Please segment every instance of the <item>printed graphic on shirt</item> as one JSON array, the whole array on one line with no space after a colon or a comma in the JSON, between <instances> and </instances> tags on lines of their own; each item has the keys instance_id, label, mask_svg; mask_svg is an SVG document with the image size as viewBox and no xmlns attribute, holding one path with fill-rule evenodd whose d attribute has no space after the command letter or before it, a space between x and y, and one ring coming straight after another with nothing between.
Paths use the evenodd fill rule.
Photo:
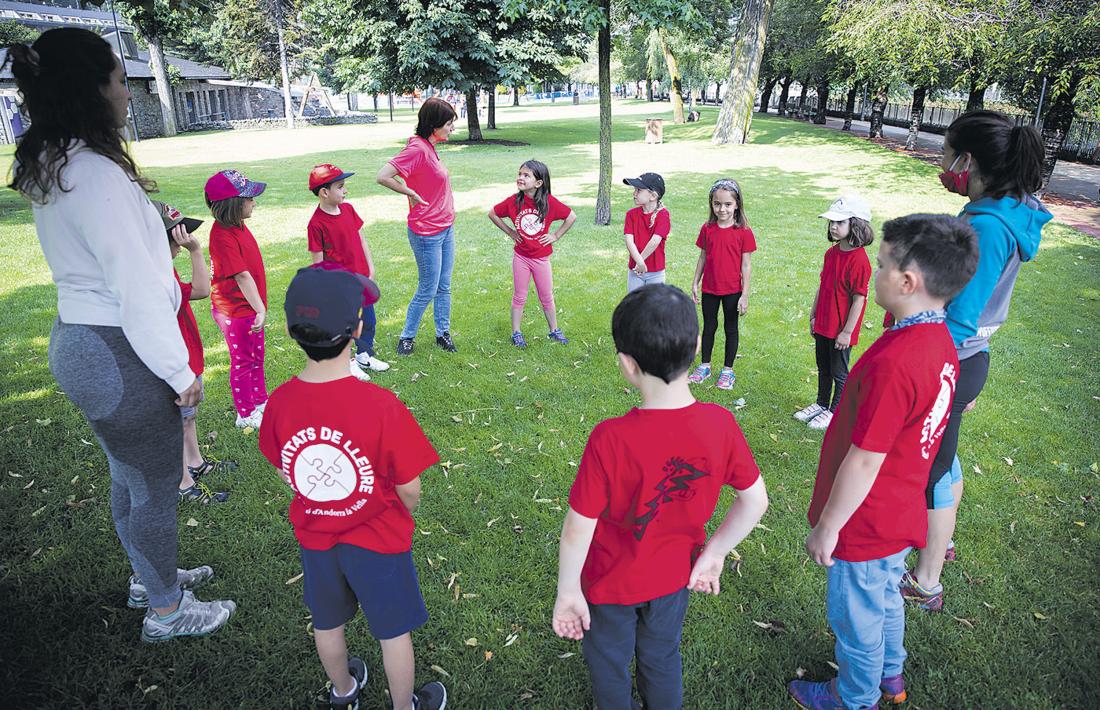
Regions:
<instances>
[{"instance_id":1,"label":"printed graphic on shirt","mask_svg":"<svg viewBox=\"0 0 1100 710\"><path fill-rule=\"evenodd\" d=\"M516 230L528 238L534 238L538 236L542 233L544 226L543 222L536 208L526 207L517 214L515 221Z\"/></svg>"},{"instance_id":2,"label":"printed graphic on shirt","mask_svg":"<svg viewBox=\"0 0 1100 710\"><path fill-rule=\"evenodd\" d=\"M922 456L925 460L930 458L931 449L943 434L950 411L957 375L955 366L950 363L945 363L940 374L940 389L933 407L923 422L920 442Z\"/></svg>"},{"instance_id":3,"label":"printed graphic on shirt","mask_svg":"<svg viewBox=\"0 0 1100 710\"><path fill-rule=\"evenodd\" d=\"M678 457L673 457L663 467L664 477L653 487L658 493L643 504L648 512L634 518L633 535L638 541L642 540L650 523L656 518L662 505L666 503L691 501L696 492L690 482L710 475L708 472Z\"/></svg>"},{"instance_id":4,"label":"printed graphic on shirt","mask_svg":"<svg viewBox=\"0 0 1100 710\"><path fill-rule=\"evenodd\" d=\"M283 445L280 456L282 470L290 479L295 490L311 503L322 504L314 508L306 508L306 514L340 517L351 515L365 506L374 492L375 475L370 461L351 440L338 430L323 426L302 428ZM332 503L341 503L333 508Z\"/></svg>"}]
</instances>

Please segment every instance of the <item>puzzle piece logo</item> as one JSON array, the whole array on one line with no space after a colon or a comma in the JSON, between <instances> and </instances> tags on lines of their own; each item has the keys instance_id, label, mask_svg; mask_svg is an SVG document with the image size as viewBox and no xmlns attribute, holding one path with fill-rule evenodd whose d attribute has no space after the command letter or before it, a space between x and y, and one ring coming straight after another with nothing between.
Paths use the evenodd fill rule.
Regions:
<instances>
[{"instance_id":1,"label":"puzzle piece logo","mask_svg":"<svg viewBox=\"0 0 1100 710\"><path fill-rule=\"evenodd\" d=\"M528 210L520 213L517 218L518 231L528 237L533 237L541 232L543 227L543 223L539 216L537 211Z\"/></svg>"},{"instance_id":2,"label":"puzzle piece logo","mask_svg":"<svg viewBox=\"0 0 1100 710\"><path fill-rule=\"evenodd\" d=\"M352 494L357 489L357 473L352 461L345 453L336 447L326 443L319 443L308 446L301 450L293 465L294 484L297 491L309 500L317 502L327 502L341 500Z\"/></svg>"}]
</instances>

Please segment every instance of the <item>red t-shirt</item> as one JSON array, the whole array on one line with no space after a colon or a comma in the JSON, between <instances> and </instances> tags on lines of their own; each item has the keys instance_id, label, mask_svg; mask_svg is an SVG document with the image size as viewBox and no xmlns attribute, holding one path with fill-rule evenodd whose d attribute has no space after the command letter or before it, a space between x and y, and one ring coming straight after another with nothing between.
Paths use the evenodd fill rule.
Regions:
<instances>
[{"instance_id":1,"label":"red t-shirt","mask_svg":"<svg viewBox=\"0 0 1100 710\"><path fill-rule=\"evenodd\" d=\"M321 252L325 260L332 261L353 272L366 276L370 276L367 262L360 235L360 230L364 223L350 203L339 204L339 215L332 215L324 211L320 207L316 208L307 226L308 246L309 252Z\"/></svg>"},{"instance_id":2,"label":"red t-shirt","mask_svg":"<svg viewBox=\"0 0 1100 710\"><path fill-rule=\"evenodd\" d=\"M816 524L829 496L838 470L851 445L886 456L876 479L864 501L841 530L833 557L853 563L886 557L909 547L923 547L926 541L927 523L925 492L933 459L938 451L950 411L959 364L952 338L945 324L918 324L883 333L851 369L838 407L827 430L820 455L819 466L808 516L811 527Z\"/></svg>"},{"instance_id":3,"label":"red t-shirt","mask_svg":"<svg viewBox=\"0 0 1100 710\"><path fill-rule=\"evenodd\" d=\"M211 262L211 302L218 311L235 318L252 316L256 313L248 303L233 276L245 271L249 272L256 284L261 301L267 306L266 276L262 257L256 240L246 226L236 227L227 226L215 221L210 234L209 251Z\"/></svg>"},{"instance_id":4,"label":"red t-shirt","mask_svg":"<svg viewBox=\"0 0 1100 710\"><path fill-rule=\"evenodd\" d=\"M448 171L440 159L434 145L426 139L414 136L409 138L406 147L389 162L403 179L408 187L415 191L428 205L418 204L410 207L407 223L409 228L416 234L426 236L438 234L452 225L456 218Z\"/></svg>"},{"instance_id":5,"label":"red t-shirt","mask_svg":"<svg viewBox=\"0 0 1100 710\"><path fill-rule=\"evenodd\" d=\"M599 519L581 576L582 588L590 604L633 604L648 601L686 587L692 564L706 538L704 526L713 515L722 484L742 491L757 481L759 471L743 435L732 413L716 404L698 402L684 408L672 410L633 409L625 415L600 422L591 433L568 501L571 508L582 516Z\"/></svg>"},{"instance_id":6,"label":"red t-shirt","mask_svg":"<svg viewBox=\"0 0 1100 710\"><path fill-rule=\"evenodd\" d=\"M548 195L548 206L545 220L540 220L537 206L533 200L525 195L521 207L517 207L516 196L513 195L494 206L494 213L501 218L507 217L513 224L516 230L523 238L523 242L515 245L514 250L516 254L533 259L550 256L553 250L552 245L542 245L538 239L547 234L553 222L566 219L572 210L552 195Z\"/></svg>"},{"instance_id":7,"label":"red t-shirt","mask_svg":"<svg viewBox=\"0 0 1100 710\"><path fill-rule=\"evenodd\" d=\"M826 251L822 270L820 274L820 283L814 320L814 332L828 338L835 338L844 327L854 297L860 295L866 297L852 333L851 347L857 344L863 316L866 309L866 298L871 275L871 266L865 249L861 247L846 251L836 245Z\"/></svg>"},{"instance_id":8,"label":"red t-shirt","mask_svg":"<svg viewBox=\"0 0 1100 710\"><path fill-rule=\"evenodd\" d=\"M661 241L655 250L645 261L646 267L650 273L665 270L665 243L671 228L669 211L663 207L659 208L655 214L645 214L641 207L634 207L626 213L624 224L624 234L632 234L634 243L639 253L643 251L653 236L657 235L661 237ZM634 265L632 258L628 258L628 269L632 269ZM650 224L650 218L654 220L651 228Z\"/></svg>"},{"instance_id":9,"label":"red t-shirt","mask_svg":"<svg viewBox=\"0 0 1100 710\"><path fill-rule=\"evenodd\" d=\"M193 287L191 283L185 283L181 281L178 273L173 267L173 273L179 285L182 295L181 304L177 314L178 322L182 337L188 352L188 365L196 377L202 374L204 370L204 351L195 316L189 302Z\"/></svg>"},{"instance_id":10,"label":"red t-shirt","mask_svg":"<svg viewBox=\"0 0 1100 710\"><path fill-rule=\"evenodd\" d=\"M702 282L702 292L720 296L742 292L742 255L756 251L757 247L753 232L747 227L720 227L715 223L703 223L695 245L705 252L705 258Z\"/></svg>"},{"instance_id":11,"label":"red t-shirt","mask_svg":"<svg viewBox=\"0 0 1100 710\"><path fill-rule=\"evenodd\" d=\"M343 542L380 553L400 553L410 550L414 520L397 495L395 486L410 483L440 458L411 413L395 395L386 389L350 377L326 383L307 383L295 377L277 388L270 396L258 435L259 448L265 457L291 479L295 495L289 509L289 518L301 547L321 551Z\"/></svg>"}]
</instances>

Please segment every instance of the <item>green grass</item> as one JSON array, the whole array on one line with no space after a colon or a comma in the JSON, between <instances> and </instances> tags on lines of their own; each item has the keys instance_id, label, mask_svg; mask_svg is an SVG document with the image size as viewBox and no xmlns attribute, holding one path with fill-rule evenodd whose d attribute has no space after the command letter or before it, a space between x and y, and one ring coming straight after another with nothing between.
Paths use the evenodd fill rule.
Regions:
<instances>
[{"instance_id":1,"label":"green grass","mask_svg":"<svg viewBox=\"0 0 1100 710\"><path fill-rule=\"evenodd\" d=\"M704 707L784 707L784 684L802 667L814 678L831 675L832 639L824 615L825 573L808 562L802 546L820 438L790 418L815 393L813 354L805 323L825 243L819 214L842 189L859 189L875 209L875 223L912 211L957 212L962 202L939 187L936 168L840 133L772 117L757 117L749 145L717 148L708 143L715 110L704 108L702 124L666 127L664 145L642 144L644 117L669 115L664 104L616 103L613 226L592 227L597 157L595 107L502 108L494 137L529 142L529 147L444 146L458 207L453 329L460 354L448 357L431 347L430 319L421 332L417 352L375 380L401 394L449 465L427 472L413 551L432 620L415 635L419 681L445 676L456 708L584 708L592 706L579 645L555 638L549 625L563 503L591 426L637 402L617 374L609 331L610 312L626 288L620 221L631 202L621 178L651 169L665 174L674 229L668 244L669 280L686 287L696 258L695 234L706 213L706 189L717 176L738 178L759 246L732 398L706 386L698 395L713 401L748 400L737 414L768 484L772 505L762 524L740 547L741 574L726 573L721 597L692 599L684 635L685 687L688 705ZM0 595L6 620L0 631L0 677L12 707L308 707L325 686L301 598L296 544L284 515L290 494L256 450L255 436L234 429L225 346L201 304L195 304L207 354L207 398L199 417L200 436L210 455L240 460L241 472L217 481L233 491L227 506L180 509L180 563L213 565L219 574L200 597L234 597L240 608L230 625L211 638L150 647L138 642L140 614L125 608L127 564L111 526L105 458L76 410L59 392L47 368L46 349L56 296L35 238L32 213L8 190L0 198ZM1092 679L1100 663L1098 487L1100 247L1080 233L1056 223L1047 228L1039 258L1023 269L1009 322L993 340L992 377L962 432L967 494L957 536L961 561L946 566L947 612L937 616L909 613L907 673L912 707L1087 707L1096 703ZM405 237L403 200L373 184L373 175L412 131L408 112L399 112L399 123L245 134L210 134L144 142L134 148L170 203L201 217L203 180L216 169L233 166L270 184L250 225L264 251L274 315L292 273L306 262L304 230L314 200L305 187L309 168L323 160L360 173L349 182L353 202L366 221L384 295L378 309L380 353L389 360L415 281L414 263ZM550 165L555 193L581 217L554 253L556 296L569 347L551 346L533 294L524 321L532 346L520 353L509 345L510 248L483 214L511 191L516 168L530 156ZM296 372L302 360L277 314L268 333L267 381L272 388ZM378 649L361 618L349 626L350 649L366 658L372 674L364 707L383 707L385 687ZM782 621L782 634L764 630L753 622ZM874 339L875 328L863 331L859 353ZM881 323L881 309L871 306L866 321Z\"/></svg>"}]
</instances>

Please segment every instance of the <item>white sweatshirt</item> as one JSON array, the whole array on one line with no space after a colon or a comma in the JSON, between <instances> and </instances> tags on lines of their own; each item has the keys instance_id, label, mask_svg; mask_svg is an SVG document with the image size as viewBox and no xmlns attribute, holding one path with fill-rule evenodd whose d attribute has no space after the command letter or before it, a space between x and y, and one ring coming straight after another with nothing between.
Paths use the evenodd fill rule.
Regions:
<instances>
[{"instance_id":1,"label":"white sweatshirt","mask_svg":"<svg viewBox=\"0 0 1100 710\"><path fill-rule=\"evenodd\" d=\"M58 291L58 313L64 323L120 327L142 363L180 394L195 381L176 317L182 297L171 266L170 248L161 217L140 186L129 179L121 167L78 142L69 151L69 161L60 174L68 193L54 187L45 204L33 203L37 234Z\"/></svg>"}]
</instances>

